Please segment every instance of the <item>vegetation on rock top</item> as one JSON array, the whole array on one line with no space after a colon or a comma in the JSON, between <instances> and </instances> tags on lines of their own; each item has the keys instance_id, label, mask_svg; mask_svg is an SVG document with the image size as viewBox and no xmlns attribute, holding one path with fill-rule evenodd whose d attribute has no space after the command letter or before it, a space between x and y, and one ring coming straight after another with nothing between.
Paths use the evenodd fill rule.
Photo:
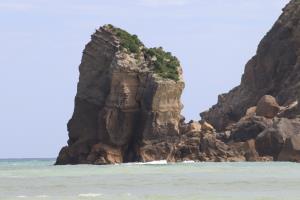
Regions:
<instances>
[{"instance_id":1,"label":"vegetation on rock top","mask_svg":"<svg viewBox=\"0 0 300 200\"><path fill-rule=\"evenodd\" d=\"M148 48L144 47L143 43L139 40L138 36L133 34L133 35L122 29L113 26L113 25L109 24L104 27L106 27L113 32L112 33L116 35L119 39L121 48L127 49L130 53L136 54L138 58L141 54L141 49L143 49L143 53L151 58L151 62L153 63L154 67L154 72L163 78L171 79L177 81L179 80L179 75L178 68L180 65L179 60L169 52L165 52L162 47L156 48Z\"/></svg>"},{"instance_id":2,"label":"vegetation on rock top","mask_svg":"<svg viewBox=\"0 0 300 200\"><path fill-rule=\"evenodd\" d=\"M108 24L107 27L120 39L120 43L121 47L126 49L130 51L129 52L133 53L140 54L140 47L144 45L143 44L138 38L137 35L132 35L126 31L122 29L118 28L115 27L110 24Z\"/></svg>"},{"instance_id":3,"label":"vegetation on rock top","mask_svg":"<svg viewBox=\"0 0 300 200\"><path fill-rule=\"evenodd\" d=\"M162 49L164 48L158 47L160 48L152 48L146 49L145 54L150 56L154 59L152 60L154 67L154 71L159 75L164 78L172 79L173 80L178 81L179 79L178 67L180 66L179 60L169 52L166 52Z\"/></svg>"}]
</instances>

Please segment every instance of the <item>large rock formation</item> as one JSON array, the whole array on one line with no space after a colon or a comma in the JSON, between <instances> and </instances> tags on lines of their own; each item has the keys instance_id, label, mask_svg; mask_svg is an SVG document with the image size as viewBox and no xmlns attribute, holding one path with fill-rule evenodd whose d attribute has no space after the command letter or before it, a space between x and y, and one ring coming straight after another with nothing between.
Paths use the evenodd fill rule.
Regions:
<instances>
[{"instance_id":1,"label":"large rock formation","mask_svg":"<svg viewBox=\"0 0 300 200\"><path fill-rule=\"evenodd\" d=\"M148 140L178 136L179 130L180 113L182 108L180 98L184 85L178 60L169 53L164 51L160 48L147 49L138 39L135 35L131 35L126 32L111 25L107 25L97 30L92 36L92 40L86 45L80 67L80 75L75 103L74 113L68 124L69 137L68 146L62 149L57 160L57 164L78 163L109 163L135 161L140 161L140 146L144 146L144 141Z\"/></svg>"},{"instance_id":2,"label":"large rock formation","mask_svg":"<svg viewBox=\"0 0 300 200\"><path fill-rule=\"evenodd\" d=\"M158 160L167 160L171 162L190 160L207 161L241 161L248 159L244 156L249 152L254 152L253 147L247 145L242 142L237 145L228 145L218 139L214 128L206 122L195 122L185 123L183 118L180 114L182 107L180 99L184 84L180 64L177 58L159 48L147 48L139 41L137 37L111 25L107 25L97 30L92 36L92 40L86 45L80 67L80 74L73 116L68 124L69 137L68 145L62 148L55 164L78 164L82 163L97 164L109 164L127 162L144 162Z\"/></svg>"},{"instance_id":3,"label":"large rock formation","mask_svg":"<svg viewBox=\"0 0 300 200\"><path fill-rule=\"evenodd\" d=\"M300 127L300 106L298 105L300 90L300 1L293 0L283 9L283 13L279 18L270 31L268 32L259 45L256 54L246 65L244 73L242 77L241 84L226 94L219 95L218 103L205 112L201 113L202 118L210 123L220 132L227 131L228 138L220 138L227 142L243 142L251 140L255 140L256 149L260 156L271 156L274 160L289 161L300 161L299 141Z\"/></svg>"},{"instance_id":4,"label":"large rock formation","mask_svg":"<svg viewBox=\"0 0 300 200\"><path fill-rule=\"evenodd\" d=\"M283 14L279 18L271 29L259 44L256 55L246 64L244 74L242 77L241 84L226 94L219 95L218 103L211 108L208 111L201 113L202 118L209 122L218 130L222 130L230 124L238 121L241 117L245 115L246 111L249 107L255 106L262 96L266 95L270 95L274 96L280 105L287 106L293 102L297 101L300 93L300 6L300 2L296 0L292 0L283 10Z\"/></svg>"},{"instance_id":5,"label":"large rock formation","mask_svg":"<svg viewBox=\"0 0 300 200\"><path fill-rule=\"evenodd\" d=\"M191 160L200 161L268 161L272 160L289 161L300 161L300 107L298 103L300 95L300 1L292 0L284 9L283 13L270 31L264 38L258 47L257 54L248 62L240 85L226 94L220 95L217 104L207 111L201 114L202 120L198 122L193 121L186 123L180 114L182 107L180 99L184 84L180 64L176 57L160 48L146 48L137 37L111 25L107 25L100 28L92 35L92 40L86 45L80 66L80 74L75 103L74 113L68 124L69 137L68 145L62 148L55 164L78 164L82 163L97 164L109 164L127 162L144 162L158 160L167 160L171 162Z\"/></svg>"}]
</instances>

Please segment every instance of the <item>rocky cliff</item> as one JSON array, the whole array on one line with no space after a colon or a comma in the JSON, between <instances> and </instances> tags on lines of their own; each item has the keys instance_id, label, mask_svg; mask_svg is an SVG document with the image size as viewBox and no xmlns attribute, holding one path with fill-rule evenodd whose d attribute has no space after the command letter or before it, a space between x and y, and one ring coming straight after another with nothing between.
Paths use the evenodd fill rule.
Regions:
<instances>
[{"instance_id":1,"label":"rocky cliff","mask_svg":"<svg viewBox=\"0 0 300 200\"><path fill-rule=\"evenodd\" d=\"M291 0L283 10L282 14L273 26L259 44L256 55L246 64L240 85L233 89L228 93L219 95L218 103L205 112L201 113L202 119L207 121L213 125L219 132L223 132L223 140L230 142L237 142L255 140L256 150L260 156L271 156L274 160L289 161L300 161L300 105L298 104L300 91L300 0Z\"/></svg>"},{"instance_id":2,"label":"rocky cliff","mask_svg":"<svg viewBox=\"0 0 300 200\"><path fill-rule=\"evenodd\" d=\"M205 112L201 113L201 117L209 122L218 130L223 130L230 124L238 121L241 117L245 115L248 108L256 105L262 96L267 95L273 95L281 106L288 106L297 101L300 91L300 6L300 2L297 0L292 0L283 10L283 12L272 28L261 41L258 47L256 55L247 63L241 80L241 84L233 89L228 93L219 95L217 104Z\"/></svg>"},{"instance_id":3,"label":"rocky cliff","mask_svg":"<svg viewBox=\"0 0 300 200\"><path fill-rule=\"evenodd\" d=\"M298 103L300 92L300 1L292 0L284 9L282 14L278 20L260 43L256 54L247 64L240 85L226 94L220 95L217 104L207 111L201 114L202 120L198 122L192 121L185 123L184 118L180 114L182 107L180 99L184 84L180 63L176 57L160 48L146 48L137 36L110 25L101 26L92 36L92 40L85 47L79 69L80 73L73 116L68 123L69 140L68 145L62 148L55 164L78 164L82 163L97 164L108 164L128 162L144 162L158 160L167 160L171 162L191 160L200 161L268 161L272 160L291 161L300 161L300 107Z\"/></svg>"}]
</instances>

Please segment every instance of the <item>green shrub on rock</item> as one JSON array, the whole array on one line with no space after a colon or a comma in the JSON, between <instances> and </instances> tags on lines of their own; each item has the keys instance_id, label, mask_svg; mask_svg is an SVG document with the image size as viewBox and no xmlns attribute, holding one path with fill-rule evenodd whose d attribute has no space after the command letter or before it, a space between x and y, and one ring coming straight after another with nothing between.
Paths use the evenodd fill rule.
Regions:
<instances>
[{"instance_id":1,"label":"green shrub on rock","mask_svg":"<svg viewBox=\"0 0 300 200\"><path fill-rule=\"evenodd\" d=\"M136 58L138 58L141 54L142 50L145 55L145 56L150 58L152 63L154 66L154 72L160 76L160 77L170 79L177 81L179 80L179 77L178 68L180 65L178 59L169 52L165 52L162 47L156 48L145 48L143 44L139 39L137 35L132 35L126 31L116 27L110 24L104 26L109 29L113 34L119 38L120 42L120 47L127 50L131 53L132 53L136 54Z\"/></svg>"},{"instance_id":2,"label":"green shrub on rock","mask_svg":"<svg viewBox=\"0 0 300 200\"><path fill-rule=\"evenodd\" d=\"M164 48L158 47L160 48L150 48L145 50L145 54L150 56L152 59L152 60L154 67L154 71L159 75L164 78L168 78L173 80L178 81L179 79L178 67L180 66L179 60L169 52L166 52L162 49Z\"/></svg>"},{"instance_id":3,"label":"green shrub on rock","mask_svg":"<svg viewBox=\"0 0 300 200\"><path fill-rule=\"evenodd\" d=\"M110 24L107 25L107 26L120 40L120 44L121 48L125 48L126 49L130 51L128 52L139 54L140 52L140 47L144 45L143 44L138 38L137 35L132 35L130 34L126 31L115 27Z\"/></svg>"}]
</instances>

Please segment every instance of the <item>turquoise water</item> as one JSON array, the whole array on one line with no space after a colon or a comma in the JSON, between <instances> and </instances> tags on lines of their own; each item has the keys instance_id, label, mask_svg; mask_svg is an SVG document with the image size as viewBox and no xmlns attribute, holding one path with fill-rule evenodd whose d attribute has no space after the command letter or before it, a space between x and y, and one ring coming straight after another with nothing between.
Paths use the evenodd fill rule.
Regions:
<instances>
[{"instance_id":1,"label":"turquoise water","mask_svg":"<svg viewBox=\"0 0 300 200\"><path fill-rule=\"evenodd\" d=\"M75 166L53 166L54 160L50 159L37 160L31 159L25 159L23 160L0 160L0 199L55 199L59 200L76 199L102 199L113 200L134 199L138 200L149 199L159 199L216 200L278 200L300 200L300 164L292 163L192 163L167 164L163 162L144 164L129 164L102 166L79 165Z\"/></svg>"}]
</instances>

